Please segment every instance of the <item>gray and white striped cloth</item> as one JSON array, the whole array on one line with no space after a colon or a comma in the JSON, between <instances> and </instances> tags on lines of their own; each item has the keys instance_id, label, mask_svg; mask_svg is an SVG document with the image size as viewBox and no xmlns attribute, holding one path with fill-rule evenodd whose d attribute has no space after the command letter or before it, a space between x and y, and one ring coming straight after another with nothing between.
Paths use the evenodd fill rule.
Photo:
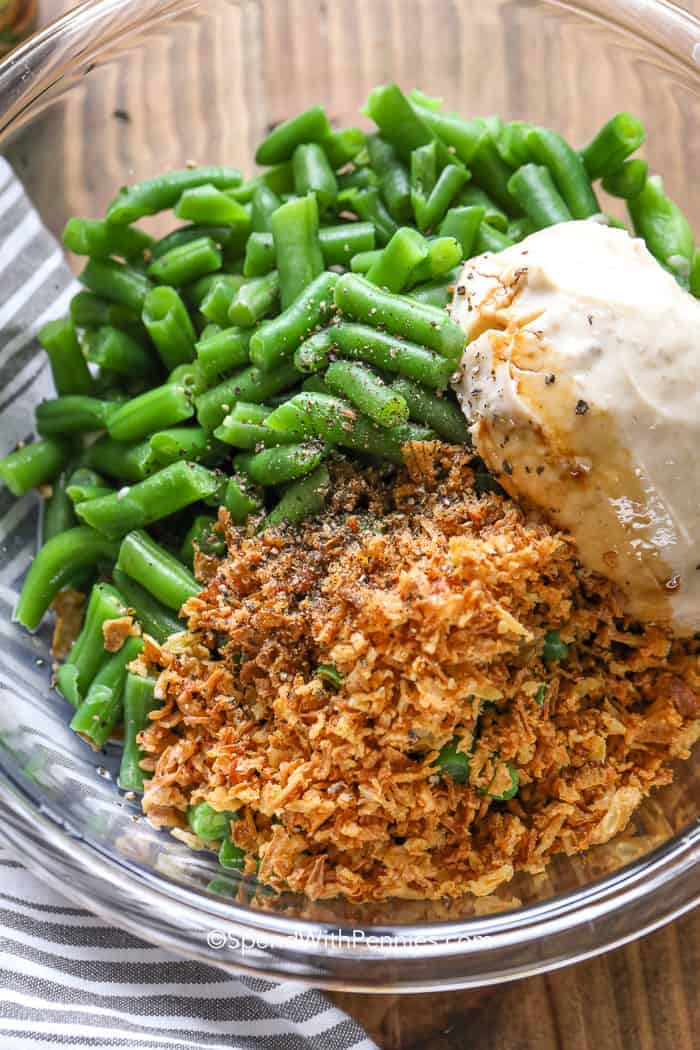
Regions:
<instances>
[{"instance_id":1,"label":"gray and white striped cloth","mask_svg":"<svg viewBox=\"0 0 700 1050\"><path fill-rule=\"evenodd\" d=\"M295 983L277 983L245 976L234 978L219 969L192 962L145 943L58 896L27 872L10 853L0 847L0 1050L45 1050L68 1047L78 1050L190 1050L352 1050L373 1050L374 1046L359 1026L318 992ZM57 243L46 230L7 163L0 156L0 434L2 451L30 436L31 425L25 393L31 388L33 399L52 393L46 354L36 354L34 335L45 322L65 313L76 286ZM28 501L15 502L7 490L0 487L0 540L12 550L17 523L30 511ZM18 546L8 579L0 581L3 597L8 595L32 555Z\"/></svg>"}]
</instances>

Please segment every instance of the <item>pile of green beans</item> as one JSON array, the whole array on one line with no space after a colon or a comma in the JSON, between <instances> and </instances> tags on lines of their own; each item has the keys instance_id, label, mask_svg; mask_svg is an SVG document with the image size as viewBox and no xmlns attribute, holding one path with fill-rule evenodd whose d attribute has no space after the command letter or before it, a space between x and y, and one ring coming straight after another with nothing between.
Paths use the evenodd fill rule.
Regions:
<instances>
[{"instance_id":1,"label":"pile of green beans","mask_svg":"<svg viewBox=\"0 0 700 1050\"><path fill-rule=\"evenodd\" d=\"M406 95L394 84L373 89L365 111L377 127L368 136L356 128L334 130L318 105L276 127L260 145L255 160L266 169L248 181L229 167L186 168L121 189L102 220L70 219L64 232L65 246L88 259L68 316L45 325L38 337L49 358L57 396L37 407L35 440L0 460L0 478L17 497L39 486L51 486L43 522L43 545L30 567L16 612L17 621L33 632L61 588L80 587L89 592L84 627L56 678L59 690L75 710L72 727L99 749L120 722L125 726L121 786L142 791L144 781L138 737L158 703L156 684L132 664L144 644L136 631L116 653L104 650L104 624L130 612L144 632L160 643L181 628L180 606L199 590L192 569L196 551L215 557L225 553L214 512L225 506L234 524L252 530L292 524L321 511L332 480L326 462L337 456L402 463L405 442L436 439L467 445L468 429L450 386L466 340L446 310L462 262L483 251L499 251L543 227L580 218L606 222L594 185L626 202L634 230L681 283L700 295L700 259L689 224L642 159L631 156L644 141L644 127L630 114L617 114L578 152L557 132L520 121L458 117L418 91ZM229 867L240 862L226 830L236 814L218 814L203 804L190 820L204 839L220 840ZM157 241L135 223L170 209L184 223ZM455 768L467 759L456 752L443 760ZM562 657L549 639L550 659Z\"/></svg>"}]
</instances>

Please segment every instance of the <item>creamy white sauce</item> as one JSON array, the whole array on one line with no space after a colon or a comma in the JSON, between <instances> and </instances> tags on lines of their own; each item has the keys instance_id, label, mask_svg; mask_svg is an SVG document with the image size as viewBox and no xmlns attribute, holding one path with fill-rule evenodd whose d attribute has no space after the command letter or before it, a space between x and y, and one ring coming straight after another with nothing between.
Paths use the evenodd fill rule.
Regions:
<instances>
[{"instance_id":1,"label":"creamy white sauce","mask_svg":"<svg viewBox=\"0 0 700 1050\"><path fill-rule=\"evenodd\" d=\"M496 255L488 253L466 263L456 289L452 315L470 335L456 389L480 453L511 493L538 503L558 525L573 532L584 562L618 582L628 610L647 619L671 619L681 631L700 630L700 304L653 259L643 242L620 230L585 221L553 226Z\"/></svg>"}]
</instances>

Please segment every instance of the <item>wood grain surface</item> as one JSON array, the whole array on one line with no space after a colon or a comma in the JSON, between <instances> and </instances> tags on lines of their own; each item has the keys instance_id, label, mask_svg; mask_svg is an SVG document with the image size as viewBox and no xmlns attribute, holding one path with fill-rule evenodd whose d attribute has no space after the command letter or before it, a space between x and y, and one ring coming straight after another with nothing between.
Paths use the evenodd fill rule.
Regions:
<instances>
[{"instance_id":1,"label":"wood grain surface","mask_svg":"<svg viewBox=\"0 0 700 1050\"><path fill-rule=\"evenodd\" d=\"M542 976L487 989L407 997L334 994L335 1001L360 1021L381 1047L423 1050L454 1050L473 1047L482 1050L696 1050L700 1045L700 914L698 910L639 942L584 963ZM249 154L262 119L255 84L246 83L229 58L233 44L205 31L197 43L200 64L195 82L185 56L173 56L168 69L144 68L132 82L124 83L115 65L112 88L102 92L99 112L93 112L94 100L78 91L64 107L39 119L7 151L40 208L58 231L63 216L52 206L59 196L68 212L90 214L110 196L114 181L110 174L142 159L123 156L119 128L132 106L144 107L146 80L152 91L171 89L171 110L167 123L149 122L140 147L152 170L167 166L168 155L182 152L182 142L172 145L179 128L192 126L185 118L188 111L231 130L239 153ZM423 70L415 67L412 45L417 34L436 33L436 49L452 32L469 33L471 25L457 13L471 4L454 5L454 24L426 25L428 3L417 0L398 0L391 26L373 25L372 3L361 0L329 0L318 5L323 14L328 50L311 60L305 43L307 0L258 0L256 16L265 32L274 35L285 58L285 70L265 81L269 120L286 110L285 85L288 77L304 80L309 101L319 101L317 75L328 84L328 55L334 54L329 107L336 118L349 119L355 104L357 83L381 79L383 48L393 48L392 61L405 72L405 79L430 86ZM230 105L225 112L211 112L207 84L224 73L231 78ZM80 153L66 145L95 123L111 128L99 137L99 153L92 153L89 137ZM68 0L40 0L40 24L45 24L73 6ZM532 102L524 91L501 101L501 110L522 116ZM351 31L368 42L356 56L343 49L344 34ZM459 78L460 90L469 91L471 71L448 67L440 75ZM250 20L234 30L250 34L247 46L256 46ZM492 62L499 43L497 28L484 62ZM188 142L193 158L200 158L201 142ZM489 0L474 0L487 21ZM700 0L692 0L686 6L700 16ZM546 50L532 58L547 68ZM670 175L681 183L685 176L682 170ZM231 149L231 142L221 141L222 153ZM556 90L567 93L569 86L560 82Z\"/></svg>"}]
</instances>

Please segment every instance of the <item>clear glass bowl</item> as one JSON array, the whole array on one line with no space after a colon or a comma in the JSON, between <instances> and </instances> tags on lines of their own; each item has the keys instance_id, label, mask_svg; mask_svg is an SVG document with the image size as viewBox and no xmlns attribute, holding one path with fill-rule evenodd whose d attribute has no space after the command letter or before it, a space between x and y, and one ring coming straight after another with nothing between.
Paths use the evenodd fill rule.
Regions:
<instances>
[{"instance_id":1,"label":"clear glass bowl","mask_svg":"<svg viewBox=\"0 0 700 1050\"><path fill-rule=\"evenodd\" d=\"M700 197L693 192L700 154L697 125L700 49L700 23L671 4L642 0L587 0L577 3L500 0L459 4L450 0L205 0L102 0L85 4L15 52L0 68L0 126L4 150L25 179L47 225L57 233L70 214L99 215L119 184L194 160L247 165L265 128L314 102L324 102L335 122L353 122L371 85L391 79L444 97L449 106L467 114L496 112L557 127L575 142L583 142L617 109L637 113L648 127L647 158L700 229ZM68 707L49 687L48 630L31 639L11 623L15 554L34 539L27 526L0 553L1 634L0 789L3 811L2 832L37 874L106 917L155 942L220 966L271 976L300 978L320 986L369 991L437 990L502 981L579 960L654 929L690 908L700 897L700 784L694 762L679 764L675 783L646 801L623 836L576 859L558 858L541 877L519 877L497 897L432 904L400 901L372 908L267 896L253 902L245 882L228 899L206 891L217 865L139 819L136 804L120 797L114 782L116 748L97 758L68 731ZM5 492L0 514L11 509Z\"/></svg>"}]
</instances>

